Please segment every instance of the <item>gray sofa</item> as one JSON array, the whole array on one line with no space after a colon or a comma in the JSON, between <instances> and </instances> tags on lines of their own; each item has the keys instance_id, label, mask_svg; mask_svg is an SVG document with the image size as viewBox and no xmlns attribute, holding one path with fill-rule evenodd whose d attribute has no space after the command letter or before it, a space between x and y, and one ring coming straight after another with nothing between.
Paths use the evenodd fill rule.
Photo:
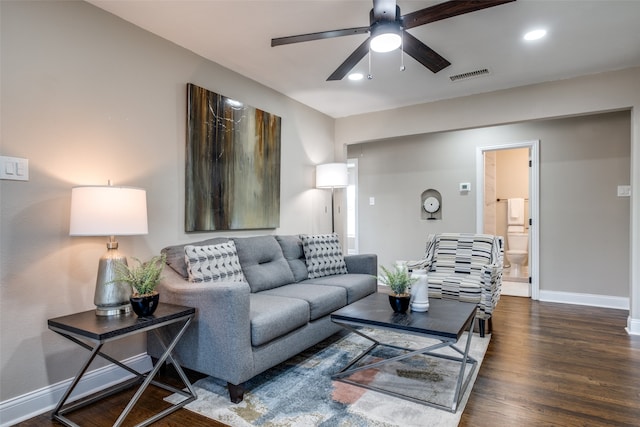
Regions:
<instances>
[{"instance_id":1,"label":"gray sofa","mask_svg":"<svg viewBox=\"0 0 640 427\"><path fill-rule=\"evenodd\" d=\"M260 373L282 362L339 331L340 327L330 321L330 313L377 291L377 255L360 255L344 256L347 273L321 276L309 278L309 270L300 235L266 235L240 238L216 238L188 245L205 246L233 241L245 281L190 282L185 257L185 245L172 246L164 249L169 267L165 269L159 288L161 302L190 306L197 309L194 321L174 350L174 355L182 366L226 381L231 399L235 404L243 400L243 383ZM153 333L148 335L148 352L153 358L162 355L162 347Z\"/></svg>"}]
</instances>

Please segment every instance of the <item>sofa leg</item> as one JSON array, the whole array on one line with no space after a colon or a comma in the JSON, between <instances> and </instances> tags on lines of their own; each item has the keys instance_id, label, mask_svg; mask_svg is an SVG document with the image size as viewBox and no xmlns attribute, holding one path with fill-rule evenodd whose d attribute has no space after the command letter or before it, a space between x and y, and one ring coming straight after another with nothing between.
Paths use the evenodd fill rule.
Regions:
<instances>
[{"instance_id":1,"label":"sofa leg","mask_svg":"<svg viewBox=\"0 0 640 427\"><path fill-rule=\"evenodd\" d=\"M479 331L480 337L484 337L485 335L485 319L478 319L479 321Z\"/></svg>"},{"instance_id":2,"label":"sofa leg","mask_svg":"<svg viewBox=\"0 0 640 427\"><path fill-rule=\"evenodd\" d=\"M241 385L236 385L228 382L227 385L231 402L235 404L239 403L243 400L244 390Z\"/></svg>"}]
</instances>

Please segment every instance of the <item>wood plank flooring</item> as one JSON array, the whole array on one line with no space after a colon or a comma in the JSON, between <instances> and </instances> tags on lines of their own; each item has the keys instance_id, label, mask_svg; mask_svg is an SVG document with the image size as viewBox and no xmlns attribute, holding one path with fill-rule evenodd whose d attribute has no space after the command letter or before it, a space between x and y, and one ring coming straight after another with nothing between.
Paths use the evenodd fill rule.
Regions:
<instances>
[{"instance_id":1,"label":"wood plank flooring","mask_svg":"<svg viewBox=\"0 0 640 427\"><path fill-rule=\"evenodd\" d=\"M627 335L625 328L628 311L532 301L528 298L502 297L494 314L492 339L459 426L640 426L640 337Z\"/></svg>"},{"instance_id":2,"label":"wood plank flooring","mask_svg":"<svg viewBox=\"0 0 640 427\"><path fill-rule=\"evenodd\" d=\"M626 335L625 328L628 311L531 301L527 298L503 296L494 314L492 339L459 425L464 427L501 426L640 426L640 337ZM134 392L124 391L94 406L73 412L68 417L83 426L111 426ZM134 425L158 410L159 402L168 392L150 387L126 420L126 426ZM224 426L216 422L182 409L154 424L154 426ZM48 413L18 424L23 427L59 426L57 422L51 421ZM171 381L171 368L162 379ZM192 373L192 380L200 376Z\"/></svg>"}]
</instances>

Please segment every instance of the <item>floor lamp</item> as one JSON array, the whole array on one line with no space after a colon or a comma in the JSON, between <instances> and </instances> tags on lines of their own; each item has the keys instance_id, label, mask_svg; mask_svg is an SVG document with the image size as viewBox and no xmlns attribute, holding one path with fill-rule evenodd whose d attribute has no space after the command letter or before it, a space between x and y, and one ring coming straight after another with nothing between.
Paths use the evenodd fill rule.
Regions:
<instances>
[{"instance_id":1,"label":"floor lamp","mask_svg":"<svg viewBox=\"0 0 640 427\"><path fill-rule=\"evenodd\" d=\"M316 188L326 189L331 188L331 210L332 232L335 232L334 209L334 188L345 188L348 184L348 180L347 163L329 163L316 166Z\"/></svg>"}]
</instances>

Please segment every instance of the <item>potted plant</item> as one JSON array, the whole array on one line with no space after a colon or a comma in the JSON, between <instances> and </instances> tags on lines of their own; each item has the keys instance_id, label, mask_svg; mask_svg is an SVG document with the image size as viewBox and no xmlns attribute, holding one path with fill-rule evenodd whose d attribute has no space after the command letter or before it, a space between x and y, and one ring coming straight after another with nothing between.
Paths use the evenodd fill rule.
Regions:
<instances>
[{"instance_id":1,"label":"potted plant","mask_svg":"<svg viewBox=\"0 0 640 427\"><path fill-rule=\"evenodd\" d=\"M132 266L122 263L116 264L116 276L114 281L128 283L133 288L133 293L130 299L133 311L139 316L143 317L152 315L157 307L159 300L159 294L155 288L159 281L166 262L166 254L162 254L154 257L144 263L137 258L133 258L136 264Z\"/></svg>"},{"instance_id":2,"label":"potted plant","mask_svg":"<svg viewBox=\"0 0 640 427\"><path fill-rule=\"evenodd\" d=\"M404 313L408 309L410 301L410 286L418 280L412 277L405 266L397 265L390 269L381 266L381 270L382 272L379 277L380 281L391 288L392 293L389 297L390 304L394 311L400 313Z\"/></svg>"}]
</instances>

